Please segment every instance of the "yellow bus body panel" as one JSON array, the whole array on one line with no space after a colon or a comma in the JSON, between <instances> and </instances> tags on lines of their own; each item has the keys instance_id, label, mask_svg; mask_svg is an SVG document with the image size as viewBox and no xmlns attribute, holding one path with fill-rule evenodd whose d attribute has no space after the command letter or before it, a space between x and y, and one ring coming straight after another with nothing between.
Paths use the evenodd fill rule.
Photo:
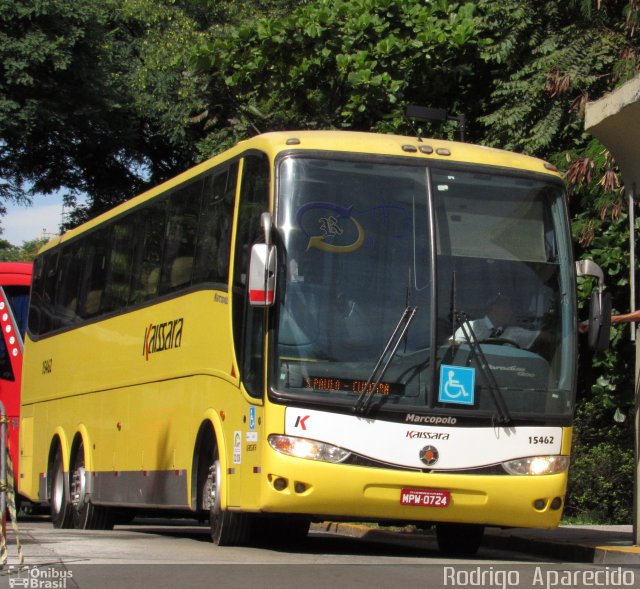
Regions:
<instances>
[{"instance_id":1,"label":"yellow bus body panel","mask_svg":"<svg viewBox=\"0 0 640 589\"><path fill-rule=\"evenodd\" d=\"M201 424L222 413L225 417L224 426L217 429L219 436L240 429L250 404L259 404L241 392L231 340L228 297L226 293L203 290L28 344L25 365L21 432L23 452L32 453L33 465L20 481L20 491L33 500L44 500L38 494L39 478L46 473L51 441L60 438L65 469L69 469L71 446L76 434L82 435L87 455L86 469L96 472L153 471L173 471L184 477L191 470L196 435ZM150 327L181 320L180 346L149 352L144 341ZM222 460L232 459L233 444L218 440L223 451ZM43 363L50 361L51 372L41 370Z\"/></svg>"},{"instance_id":2,"label":"yellow bus body panel","mask_svg":"<svg viewBox=\"0 0 640 589\"><path fill-rule=\"evenodd\" d=\"M550 509L551 502L557 497L563 499L566 494L567 473L535 477L529 476L495 476L460 474L432 474L321 463L281 456L272 451L272 456L266 458L264 468L267 472L261 488L263 510L268 512L319 513L329 517L352 517L366 520L393 519L404 521L449 521L492 525L549 528L558 526L562 509ZM450 491L451 503L446 507L405 506L400 503L401 489L424 489ZM272 483L276 478L285 478L289 483L285 490L277 491ZM304 483L305 489L301 494L295 491L295 483ZM542 509L535 508L534 502L541 499L545 503Z\"/></svg>"}]
</instances>

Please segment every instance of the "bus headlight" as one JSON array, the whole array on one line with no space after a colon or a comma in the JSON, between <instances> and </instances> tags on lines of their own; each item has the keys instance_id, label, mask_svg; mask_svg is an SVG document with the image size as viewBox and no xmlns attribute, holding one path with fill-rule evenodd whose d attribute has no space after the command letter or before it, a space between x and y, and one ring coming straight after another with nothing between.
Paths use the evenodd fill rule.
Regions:
<instances>
[{"instance_id":1,"label":"bus headlight","mask_svg":"<svg viewBox=\"0 0 640 589\"><path fill-rule=\"evenodd\" d=\"M540 456L524 458L501 463L503 467L510 475L544 475L561 473L565 471L569 468L570 456L556 456Z\"/></svg>"},{"instance_id":2,"label":"bus headlight","mask_svg":"<svg viewBox=\"0 0 640 589\"><path fill-rule=\"evenodd\" d=\"M341 463L349 457L350 452L341 448L325 443L309 439L279 435L270 435L268 439L269 445L275 450L283 454L299 458L335 463Z\"/></svg>"}]
</instances>

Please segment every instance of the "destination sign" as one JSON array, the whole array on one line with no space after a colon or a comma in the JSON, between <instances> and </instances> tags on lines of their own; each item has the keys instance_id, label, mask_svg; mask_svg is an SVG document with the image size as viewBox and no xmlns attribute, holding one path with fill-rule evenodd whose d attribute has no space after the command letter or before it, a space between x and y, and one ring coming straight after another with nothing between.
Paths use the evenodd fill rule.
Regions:
<instances>
[{"instance_id":1,"label":"destination sign","mask_svg":"<svg viewBox=\"0 0 640 589\"><path fill-rule=\"evenodd\" d=\"M321 376L310 376L304 379L303 388L324 392L342 392L362 394L367 387L367 381L365 380ZM380 382L375 391L376 394L385 395L402 395L404 392L404 385L400 383L394 383ZM372 393L375 382L368 385L368 393Z\"/></svg>"}]
</instances>

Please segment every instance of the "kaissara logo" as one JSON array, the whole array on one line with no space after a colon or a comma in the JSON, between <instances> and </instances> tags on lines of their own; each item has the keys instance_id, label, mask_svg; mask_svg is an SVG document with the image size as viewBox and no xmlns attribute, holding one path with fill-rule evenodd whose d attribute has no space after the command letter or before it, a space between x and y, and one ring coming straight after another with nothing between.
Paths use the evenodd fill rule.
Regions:
<instances>
[{"instance_id":1,"label":"kaissara logo","mask_svg":"<svg viewBox=\"0 0 640 589\"><path fill-rule=\"evenodd\" d=\"M406 437L412 439L419 439L442 440L449 440L450 434L448 433L440 432L420 431L410 430L406 432Z\"/></svg>"},{"instance_id":2,"label":"kaissara logo","mask_svg":"<svg viewBox=\"0 0 640 589\"><path fill-rule=\"evenodd\" d=\"M143 350L143 355L148 362L149 355L155 353L180 347L182 338L183 318L176 319L157 324L151 323L145 330Z\"/></svg>"}]
</instances>

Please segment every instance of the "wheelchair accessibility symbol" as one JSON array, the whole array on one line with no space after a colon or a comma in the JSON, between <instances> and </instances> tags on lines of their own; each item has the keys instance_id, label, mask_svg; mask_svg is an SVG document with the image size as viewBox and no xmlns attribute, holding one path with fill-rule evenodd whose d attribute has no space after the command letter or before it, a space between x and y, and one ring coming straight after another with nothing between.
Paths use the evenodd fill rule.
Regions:
<instances>
[{"instance_id":1,"label":"wheelchair accessibility symbol","mask_svg":"<svg viewBox=\"0 0 640 589\"><path fill-rule=\"evenodd\" d=\"M446 365L441 365L440 371L439 402L472 405L474 404L475 376L475 369L465 367Z\"/></svg>"}]
</instances>

